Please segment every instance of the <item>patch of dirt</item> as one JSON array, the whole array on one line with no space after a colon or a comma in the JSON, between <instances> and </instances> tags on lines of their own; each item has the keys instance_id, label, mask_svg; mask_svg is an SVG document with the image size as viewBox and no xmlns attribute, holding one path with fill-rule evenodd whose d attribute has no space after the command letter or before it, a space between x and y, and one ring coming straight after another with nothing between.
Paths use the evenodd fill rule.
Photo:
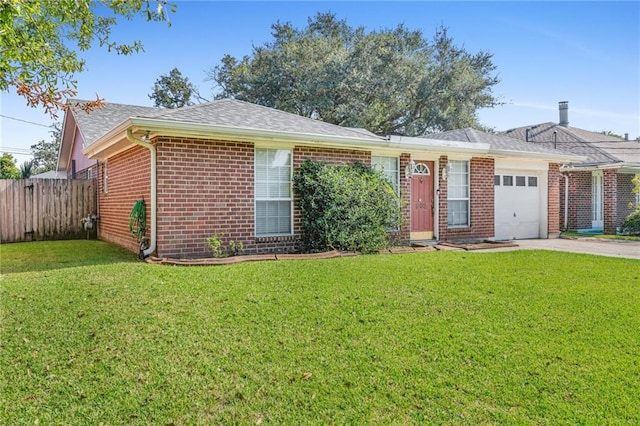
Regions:
<instances>
[{"instance_id":1,"label":"patch of dirt","mask_svg":"<svg viewBox=\"0 0 640 426\"><path fill-rule=\"evenodd\" d=\"M471 243L454 243L442 242L437 245L441 246L448 247L466 250L477 250L498 248L507 247L518 247L518 244L511 242L505 242L483 241L485 242Z\"/></svg>"},{"instance_id":2,"label":"patch of dirt","mask_svg":"<svg viewBox=\"0 0 640 426\"><path fill-rule=\"evenodd\" d=\"M144 260L148 263L165 265L184 266L211 265L223 265L254 261L298 260L301 259L326 259L340 257L345 257L358 255L361 253L353 252L340 252L335 250L329 252L306 254L275 254L253 255L236 256L224 258L177 259L171 258L161 258L150 256ZM433 251L437 249L430 247L397 247L381 251L380 254L414 253L413 252Z\"/></svg>"}]
</instances>

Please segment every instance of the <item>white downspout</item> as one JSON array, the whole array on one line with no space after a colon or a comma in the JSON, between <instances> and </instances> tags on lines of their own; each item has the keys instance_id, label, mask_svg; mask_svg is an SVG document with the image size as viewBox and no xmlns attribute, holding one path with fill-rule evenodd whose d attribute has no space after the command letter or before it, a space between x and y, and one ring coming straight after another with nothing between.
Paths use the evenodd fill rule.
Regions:
<instances>
[{"instance_id":1,"label":"white downspout","mask_svg":"<svg viewBox=\"0 0 640 426\"><path fill-rule=\"evenodd\" d=\"M569 180L569 176L563 173L562 175L565 181L564 198L564 216L563 227L564 231L567 231L568 223L568 198Z\"/></svg>"},{"instance_id":2,"label":"white downspout","mask_svg":"<svg viewBox=\"0 0 640 426\"><path fill-rule=\"evenodd\" d=\"M150 229L151 233L150 247L143 251L144 256L146 257L156 251L156 233L157 213L156 209L157 197L157 161L156 148L150 143L140 139L136 139L133 135L131 129L127 129L127 139L133 143L149 149L151 156L151 207L150 205L151 213L151 225Z\"/></svg>"}]
</instances>

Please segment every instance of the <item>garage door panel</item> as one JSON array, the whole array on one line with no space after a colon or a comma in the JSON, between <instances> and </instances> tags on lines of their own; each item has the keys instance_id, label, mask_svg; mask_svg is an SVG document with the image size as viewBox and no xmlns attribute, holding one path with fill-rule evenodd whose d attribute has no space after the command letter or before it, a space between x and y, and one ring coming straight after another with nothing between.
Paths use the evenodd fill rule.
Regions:
<instances>
[{"instance_id":1,"label":"garage door panel","mask_svg":"<svg viewBox=\"0 0 640 426\"><path fill-rule=\"evenodd\" d=\"M496 174L495 197L495 239L500 240L539 238L541 212L540 203L540 191L537 172L533 171L528 172L522 171L518 172L502 171L498 170Z\"/></svg>"}]
</instances>

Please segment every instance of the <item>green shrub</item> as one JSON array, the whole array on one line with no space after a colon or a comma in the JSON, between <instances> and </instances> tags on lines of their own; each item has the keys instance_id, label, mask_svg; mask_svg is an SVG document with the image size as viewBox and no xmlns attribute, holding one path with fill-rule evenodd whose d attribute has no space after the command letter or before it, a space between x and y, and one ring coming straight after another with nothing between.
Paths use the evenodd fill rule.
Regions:
<instances>
[{"instance_id":1,"label":"green shrub","mask_svg":"<svg viewBox=\"0 0 640 426\"><path fill-rule=\"evenodd\" d=\"M220 233L215 233L206 239L207 244L211 250L213 257L218 258L223 258L223 257L239 255L242 250L243 250L244 246L241 241L229 240L228 247L224 245L223 241L224 233L222 232Z\"/></svg>"},{"instance_id":2,"label":"green shrub","mask_svg":"<svg viewBox=\"0 0 640 426\"><path fill-rule=\"evenodd\" d=\"M383 174L362 163L340 166L330 166L325 163L307 159L301 166L294 177L294 186L302 216L302 249L307 252L317 252L333 249L351 251L375 252L388 245L388 230L400 229L401 223L400 201L395 191Z\"/></svg>"},{"instance_id":3,"label":"green shrub","mask_svg":"<svg viewBox=\"0 0 640 426\"><path fill-rule=\"evenodd\" d=\"M627 216L623 222L621 226L621 233L627 235L640 235L640 207L636 211Z\"/></svg>"}]
</instances>

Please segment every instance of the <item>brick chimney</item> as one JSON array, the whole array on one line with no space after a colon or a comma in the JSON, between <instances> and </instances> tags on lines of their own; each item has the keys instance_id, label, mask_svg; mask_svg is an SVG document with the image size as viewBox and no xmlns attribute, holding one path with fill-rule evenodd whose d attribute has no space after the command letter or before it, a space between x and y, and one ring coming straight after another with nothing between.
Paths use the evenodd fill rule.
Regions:
<instances>
[{"instance_id":1,"label":"brick chimney","mask_svg":"<svg viewBox=\"0 0 640 426\"><path fill-rule=\"evenodd\" d=\"M559 104L559 125L565 127L569 127L568 112L568 101L560 101Z\"/></svg>"}]
</instances>

